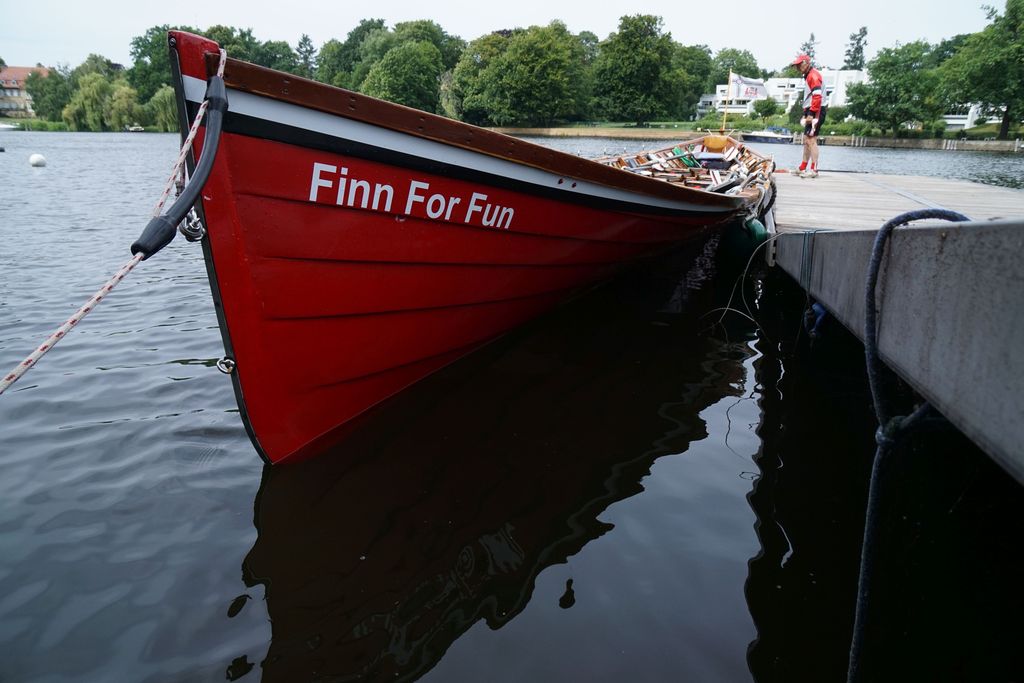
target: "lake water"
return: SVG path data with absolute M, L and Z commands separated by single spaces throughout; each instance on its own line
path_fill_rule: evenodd
M 769 280 L 755 308 L 761 329 L 737 317 L 715 327 L 706 312 L 726 300 L 732 275 L 698 287 L 699 273 L 673 269 L 625 277 L 444 370 L 381 408 L 341 450 L 346 455 L 292 467 L 264 468 L 244 433 L 229 380 L 214 368 L 222 348 L 199 248 L 180 239 L 132 273 L 75 331 L 0 400 L 0 681 L 424 680 L 429 681 L 843 681 L 873 430 L 857 344 L 838 328 L 811 348 L 799 327 L 800 296 L 780 280 Z M 961 437 L 946 430 L 919 442 L 899 472 L 892 574 L 875 656 L 906 680 L 1018 680 L 1022 600 L 1018 585 L 1024 505 L 1019 487 Z M 179 143 L 175 135 L 16 133 L 0 138 L 0 373 L 17 363 L 125 262 L 168 173 Z M 1014 186 L 1024 174 L 1021 157 L 826 148 L 822 167 L 928 174 L 954 167 L 959 177 Z M 544 140 L 565 150 L 597 154 L 618 140 Z M 46 168 L 29 168 L 30 153 L 46 155 Z

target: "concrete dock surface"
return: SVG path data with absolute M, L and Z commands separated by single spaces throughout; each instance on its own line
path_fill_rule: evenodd
M 865 278 L 877 229 L 899 213 L 931 207 L 955 210 L 973 219 L 967 224 L 928 220 L 895 231 L 888 244 L 877 289 L 879 352 L 884 362 L 1018 480 L 1024 483 L 1024 292 L 1024 191 L 940 178 L 825 172 L 810 180 L 777 173 L 776 232 L 770 261 L 782 268 L 853 333 L 863 340 Z
M 1001 218 L 1024 217 L 1024 191 L 947 178 L 822 171 L 817 178 L 802 178 L 789 173 L 776 173 L 775 177 L 778 190 L 776 221 L 779 232 L 813 229 L 845 230 L 876 229 L 899 213 L 925 208 L 947 208 L 961 213 L 974 220 Z

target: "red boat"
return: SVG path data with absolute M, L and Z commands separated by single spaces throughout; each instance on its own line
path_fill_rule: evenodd
M 208 232 L 202 244 L 238 402 L 250 437 L 265 461 L 279 463 L 311 456 L 342 437 L 354 417 L 432 372 L 634 262 L 683 243 L 709 239 L 727 225 L 763 210 L 770 199 L 770 162 L 727 136 L 707 136 L 644 156 L 591 161 L 466 124 L 228 58 L 224 70 L 227 105 L 220 136 L 209 173 L 196 205 Z M 219 45 L 190 33 L 170 32 L 171 61 L 184 131 L 204 100 L 220 59 Z M 192 151 L 198 159 L 204 145 L 196 143 Z

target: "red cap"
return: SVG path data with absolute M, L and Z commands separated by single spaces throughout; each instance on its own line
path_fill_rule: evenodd
M 791 66 L 795 66 L 805 61 L 810 63 L 811 59 L 810 56 L 804 53 L 800 53 L 802 54 L 797 55 L 790 64 Z

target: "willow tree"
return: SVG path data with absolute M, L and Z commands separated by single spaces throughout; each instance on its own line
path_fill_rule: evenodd
M 95 132 L 108 130 L 105 114 L 106 103 L 112 92 L 113 87 L 110 81 L 100 73 L 87 73 L 79 79 L 78 86 L 75 90 L 69 102 L 62 111 L 62 117 L 72 131 L 91 131 Z
M 103 114 L 106 125 L 110 130 L 123 130 L 127 127 L 137 124 L 144 118 L 145 111 L 138 103 L 137 92 L 126 80 L 122 79 L 114 82 L 109 96 L 104 103 Z
M 162 132 L 174 132 L 178 130 L 178 123 L 176 102 L 173 88 L 167 84 L 159 88 L 145 105 L 149 120 Z

